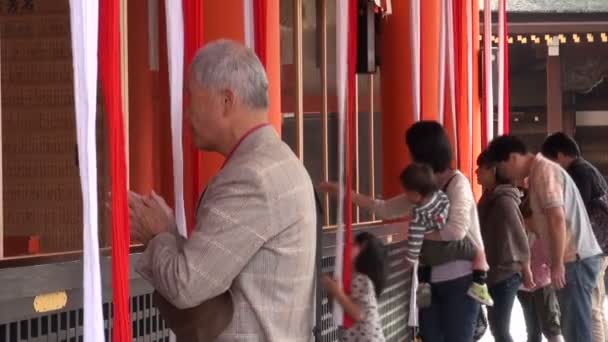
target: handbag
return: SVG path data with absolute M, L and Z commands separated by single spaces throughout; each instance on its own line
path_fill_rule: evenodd
M 177 308 L 156 291 L 153 292 L 153 303 L 158 309 L 167 326 L 173 331 L 176 336 L 178 342 L 213 342 L 226 329 L 231 322 L 234 312 L 233 302 L 230 292 L 227 291 L 192 308 L 184 309 Z

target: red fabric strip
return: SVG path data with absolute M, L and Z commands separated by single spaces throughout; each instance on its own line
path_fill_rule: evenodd
M 200 167 L 202 155 L 195 147 L 191 131 L 187 124 L 186 107 L 184 107 L 183 143 L 184 163 L 184 176 L 185 180 L 184 193 L 185 208 L 187 208 L 186 215 L 188 233 L 189 235 L 194 227 L 195 209 L 200 194 L 199 192 L 203 187 Z M 185 77 L 184 79 L 187 85 L 188 69 L 190 64 L 199 48 L 203 46 L 203 5 L 201 0 L 183 0 L 184 32 L 184 69 Z M 187 92 L 184 92 L 184 104 L 188 103 Z
M 348 45 L 347 43 L 348 55 L 347 96 L 345 128 L 345 161 L 345 179 L 346 189 L 344 201 L 344 219 L 345 227 L 343 269 L 343 286 L 347 294 L 349 294 L 352 275 L 352 192 L 350 190 L 353 182 L 352 173 L 354 159 L 353 156 L 353 148 L 356 137 L 356 133 L 354 130 L 354 118 L 356 106 L 356 89 L 355 85 L 356 77 L 357 49 L 357 0 L 349 0 L 348 13 Z M 351 327 L 354 323 L 353 319 L 347 314 L 345 314 L 343 324 L 345 328 Z
M 254 0 L 254 31 L 255 47 L 255 51 L 262 64 L 265 68 L 267 65 L 267 50 L 266 46 L 267 32 L 267 0 Z
M 129 246 L 130 242 L 129 217 L 127 199 L 127 179 L 125 146 L 121 91 L 120 55 L 120 17 L 119 0 L 100 0 L 99 36 L 99 53 L 100 71 L 110 146 L 111 205 L 112 215 L 111 227 L 112 231 L 111 241 L 112 245 L 112 279 L 113 319 L 112 340 L 115 342 L 132 341 L 131 324 L 129 306 Z
M 500 4 L 503 10 L 502 12 L 504 17 L 503 26 L 504 34 L 503 38 L 504 42 L 504 47 L 503 51 L 504 57 L 503 61 L 504 63 L 504 68 L 503 105 L 504 111 L 503 124 L 504 134 L 509 134 L 510 128 L 510 113 L 509 90 L 509 59 L 508 28 L 507 21 L 506 0 L 501 0 Z

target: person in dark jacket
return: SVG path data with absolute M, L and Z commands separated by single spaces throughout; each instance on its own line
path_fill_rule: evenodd
M 522 215 L 519 208 L 521 195 L 520 191 L 497 173 L 496 165 L 488 158 L 487 152 L 482 152 L 478 158 L 477 163 L 478 167 L 476 171 L 478 181 L 483 187 L 483 194 L 478 204 L 478 210 L 482 237 L 486 247 L 487 259 L 490 266 L 487 281 L 490 293 L 494 301 L 494 307 L 488 307 L 488 319 L 491 331 L 496 342 L 513 342 L 509 332 L 512 307 L 523 279 L 526 286 L 533 286 L 529 260 L 529 248 Z
M 559 132 L 546 137 L 541 149 L 544 156 L 556 162 L 566 170 L 575 183 L 581 196 L 590 219 L 594 234 L 604 254 L 601 259 L 598 280 L 592 294 L 592 325 L 594 342 L 604 342 L 608 337 L 608 318 L 604 313 L 604 302 L 606 283 L 605 272 L 608 266 L 608 229 L 608 186 L 606 180 L 597 168 L 582 157 L 579 147 L 575 140 L 563 132 Z

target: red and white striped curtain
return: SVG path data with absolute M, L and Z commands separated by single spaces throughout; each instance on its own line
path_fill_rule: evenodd
M 267 26 L 267 0 L 243 0 L 244 22 L 244 37 L 245 45 L 255 51 L 262 64 L 266 67 L 267 65 L 266 48 Z

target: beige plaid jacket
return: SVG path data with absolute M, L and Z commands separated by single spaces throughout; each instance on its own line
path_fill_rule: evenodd
M 196 228 L 187 241 L 173 233 L 164 233 L 157 236 L 150 242 L 137 266 L 138 272 L 146 279 L 168 300 L 179 308 L 193 307 L 230 289 L 235 307 L 234 317 L 229 327 L 217 341 L 311 341 L 313 325 L 315 282 L 314 276 L 316 239 L 316 207 L 312 182 L 306 170 L 287 145 L 282 142 L 272 127 L 266 126 L 255 131 L 243 140 L 225 166 L 209 184 L 198 210 Z

